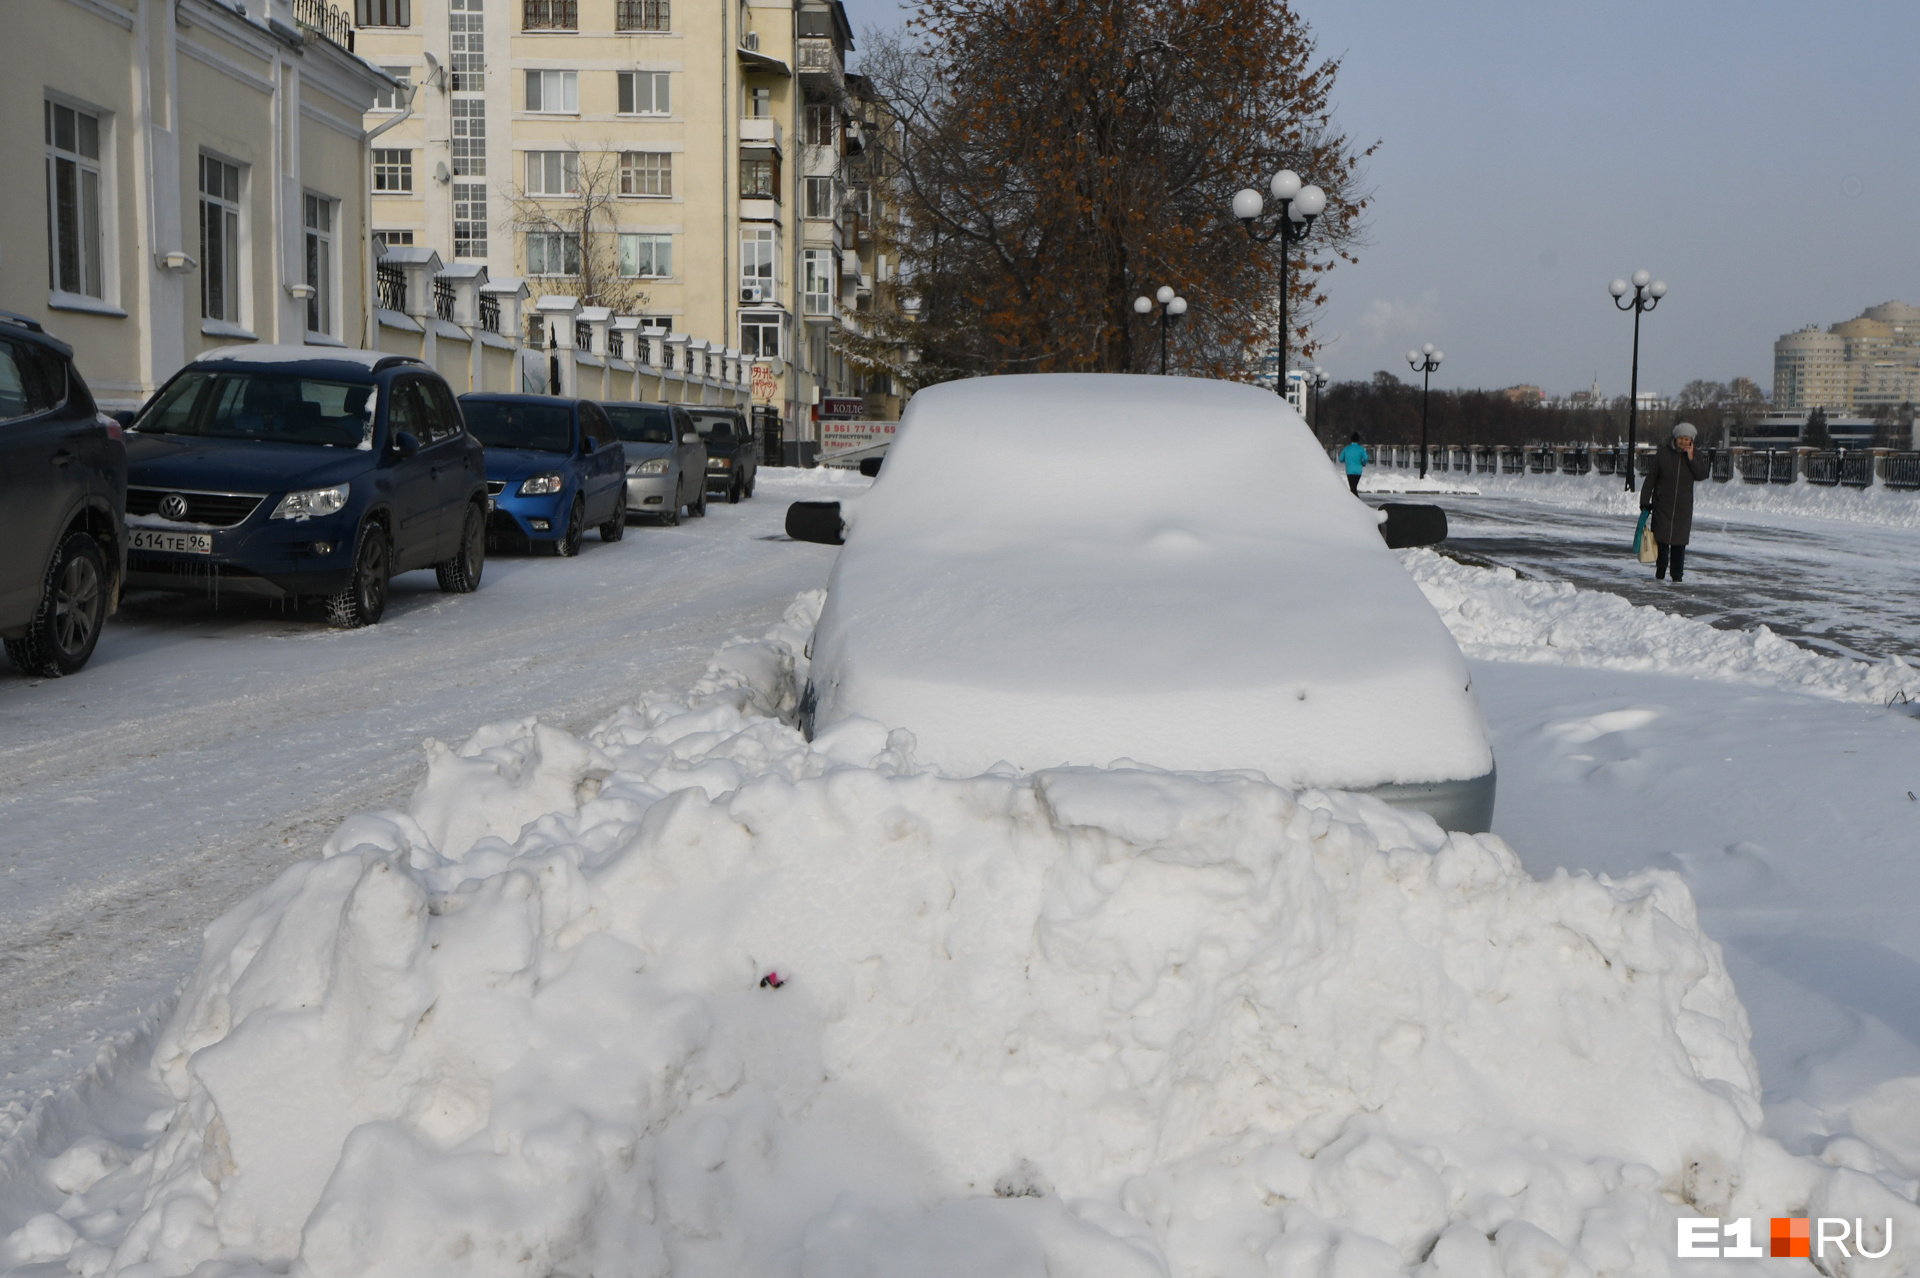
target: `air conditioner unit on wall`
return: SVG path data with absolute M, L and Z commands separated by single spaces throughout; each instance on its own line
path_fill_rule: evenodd
M 759 48 L 759 36 L 757 32 L 744 32 L 741 37 L 741 47 L 747 50 L 757 52 Z
M 744 303 L 759 303 L 763 301 L 763 288 L 758 285 L 742 285 L 740 300 Z

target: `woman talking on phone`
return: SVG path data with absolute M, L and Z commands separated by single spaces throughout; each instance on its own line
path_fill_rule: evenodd
M 1697 430 L 1692 424 L 1682 422 L 1673 427 L 1670 439 L 1656 453 L 1641 488 L 1640 508 L 1651 513 L 1650 528 L 1657 544 L 1656 579 L 1665 579 L 1671 566 L 1671 580 L 1677 584 L 1683 579 L 1686 547 L 1690 538 L 1695 483 L 1708 479 L 1710 466 L 1704 457 L 1698 456 L 1695 445 Z

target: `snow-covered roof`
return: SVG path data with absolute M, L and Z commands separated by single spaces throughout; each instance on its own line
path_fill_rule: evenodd
M 251 363 L 351 363 L 373 369 L 384 361 L 405 358 L 389 352 L 360 350 L 341 347 L 282 344 L 253 344 L 249 343 L 214 347 L 200 353 L 190 362 L 197 363 L 217 361 Z
M 984 378 L 940 384 L 914 396 L 878 482 L 843 508 L 849 529 L 814 645 L 819 725 L 857 714 L 916 734 L 921 756 L 966 773 L 1006 760 L 1023 767 L 1109 763 L 1122 756 L 1176 769 L 1258 768 L 1280 784 L 1355 787 L 1484 776 L 1492 754 L 1460 650 L 1379 534 L 1376 513 L 1349 493 L 1300 417 L 1273 392 L 1222 382 L 1151 376 L 1055 375 Z

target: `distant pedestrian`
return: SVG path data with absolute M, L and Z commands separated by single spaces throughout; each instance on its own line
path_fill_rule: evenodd
M 1709 478 L 1709 463 L 1695 452 L 1696 427 L 1683 421 L 1674 427 L 1668 442 L 1658 450 L 1649 466 L 1640 494 L 1640 508 L 1651 513 L 1650 528 L 1657 544 L 1656 579 L 1665 579 L 1670 567 L 1672 582 L 1680 583 L 1684 573 L 1685 553 L 1690 537 L 1695 483 Z
M 1340 459 L 1344 464 L 1350 491 L 1357 495 L 1359 480 L 1369 460 L 1366 448 L 1361 444 L 1359 433 L 1354 433 L 1340 455 Z

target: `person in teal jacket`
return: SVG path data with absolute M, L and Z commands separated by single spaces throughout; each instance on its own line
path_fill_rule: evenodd
M 1361 444 L 1359 435 L 1355 432 L 1338 457 L 1344 463 L 1350 490 L 1357 495 L 1359 481 L 1363 471 L 1369 460 L 1365 447 Z

